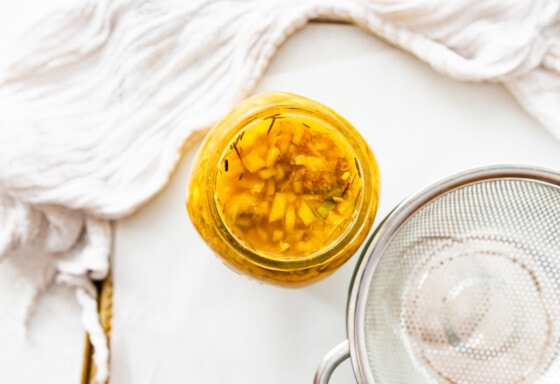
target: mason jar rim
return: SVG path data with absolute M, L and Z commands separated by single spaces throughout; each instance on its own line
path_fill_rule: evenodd
M 222 240 L 241 254 L 249 261 L 263 267 L 290 271 L 312 267 L 323 264 L 337 255 L 343 250 L 346 244 L 353 241 L 364 230 L 363 226 L 367 224 L 367 218 L 370 208 L 363 209 L 366 193 L 374 191 L 378 176 L 376 171 L 376 180 L 362 181 L 360 198 L 356 208 L 357 214 L 345 230 L 333 243 L 322 249 L 317 250 L 305 256 L 294 256 L 286 257 L 253 249 L 234 235 L 220 213 L 214 198 L 217 175 L 216 168 L 207 171 L 207 181 L 209 188 L 206 198 L 214 221 L 219 224 L 222 230 L 217 231 Z M 265 98 L 270 96 L 287 95 L 292 101 L 294 97 L 303 103 L 300 105 L 290 102 L 266 104 L 247 112 L 238 122 L 233 122 L 234 126 L 219 138 L 227 144 L 212 154 L 210 163 L 216 163 L 233 140 L 238 135 L 260 116 L 266 118 L 277 113 L 309 117 L 318 121 L 324 126 L 340 135 L 347 147 L 358 160 L 360 168 L 362 168 L 365 156 L 353 135 L 358 134 L 362 140 L 361 136 L 353 126 L 331 109 L 315 101 L 298 95 L 287 93 L 268 93 L 255 96 L 253 98 Z M 375 199 L 373 210 L 374 215 L 377 208 L 377 199 Z M 224 123 L 227 117 L 218 123 L 216 127 Z

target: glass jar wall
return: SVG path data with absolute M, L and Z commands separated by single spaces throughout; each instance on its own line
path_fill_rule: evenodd
M 327 276 L 353 255 L 363 241 L 371 227 L 377 209 L 379 180 L 377 163 L 369 147 L 356 130 L 344 118 L 320 103 L 297 95 L 285 93 L 268 93 L 252 97 L 235 108 L 209 132 L 196 157 L 187 191 L 187 208 L 192 221 L 203 238 L 224 261 L 235 270 L 258 280 L 282 286 L 304 286 Z

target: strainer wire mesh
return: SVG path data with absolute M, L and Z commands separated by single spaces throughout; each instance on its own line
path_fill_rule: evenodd
M 560 343 L 560 188 L 554 184 L 528 178 L 505 177 L 484 179 L 458 186 L 431 200 L 414 212 L 393 234 L 380 255 L 367 289 L 364 314 L 364 332 L 369 372 L 377 384 L 415 383 L 492 384 L 535 383 L 560 383 L 560 367 L 558 356 Z

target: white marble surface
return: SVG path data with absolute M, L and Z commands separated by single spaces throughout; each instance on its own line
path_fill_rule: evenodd
M 232 272 L 215 257 L 194 231 L 184 208 L 184 189 L 196 147 L 186 154 L 167 188 L 138 213 L 116 223 L 113 267 L 115 286 L 111 384 L 232 383 L 303 383 L 310 383 L 317 365 L 325 353 L 345 338 L 345 315 L 346 297 L 356 257 L 327 279 L 307 288 L 288 290 L 258 284 Z M 560 143 L 522 111 L 508 93 L 498 85 L 459 83 L 439 75 L 413 57 L 352 26 L 313 24 L 294 35 L 279 51 L 258 87 L 257 92 L 274 90 L 295 92 L 321 101 L 345 116 L 364 136 L 376 154 L 382 174 L 382 190 L 377 222 L 403 198 L 438 179 L 470 167 L 500 163 L 534 164 L 560 170 Z M 12 309 L 23 294 L 9 262 L 0 265 L 0 383 L 78 383 L 84 334 L 79 331 L 78 310 L 72 295 L 66 289 L 52 288 L 40 301 L 25 336 L 18 331 L 18 312 Z M 347 361 L 335 372 L 332 383 L 351 383 L 353 379 L 350 365 Z M 15 28 L 22 24 L 8 21 Z
M 307 288 L 292 290 L 260 285 L 230 271 L 214 256 L 194 231 L 183 206 L 184 190 L 194 152 L 194 147 L 185 157 L 167 189 L 136 215 L 117 224 L 114 265 L 115 281 L 115 310 L 113 348 L 113 383 L 288 383 L 311 383 L 316 366 L 325 353 L 345 338 L 345 311 L 347 292 L 356 258 L 351 259 L 343 268 L 326 280 Z M 470 167 L 499 163 L 533 164 L 560 169 L 560 144 L 523 112 L 506 91 L 497 85 L 463 84 L 440 76 L 414 58 L 351 26 L 314 24 L 299 32 L 282 47 L 258 88 L 258 92 L 276 90 L 295 92 L 321 101 L 344 115 L 360 130 L 377 156 L 382 174 L 382 190 L 378 221 L 403 198 L 434 181 Z M 334 375 L 332 383 L 352 383 L 351 366 L 347 361 Z

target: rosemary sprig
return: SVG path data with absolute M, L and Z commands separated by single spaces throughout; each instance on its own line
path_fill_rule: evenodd
M 267 136 L 269 135 L 273 127 L 276 120 L 276 117 L 272 117 L 271 122 L 267 131 Z
M 241 157 L 240 152 L 237 146 L 237 142 L 233 143 L 233 148 L 235 151 L 239 159 L 241 160 Z
M 356 157 L 354 157 L 354 159 L 357 171 L 359 177 L 362 178 L 359 165 L 358 161 Z

